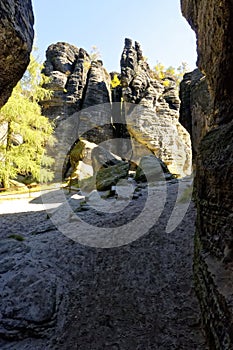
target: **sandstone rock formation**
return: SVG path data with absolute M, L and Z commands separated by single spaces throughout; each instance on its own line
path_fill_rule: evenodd
M 52 79 L 48 85 L 54 92 L 52 100 L 43 102 L 43 112 L 58 124 L 76 113 L 75 123 L 78 128 L 81 138 L 98 144 L 114 137 L 125 139 L 131 138 L 133 145 L 134 140 L 148 149 L 149 153 L 153 153 L 167 164 L 171 172 L 180 176 L 185 176 L 191 173 L 191 147 L 189 134 L 178 121 L 180 103 L 177 86 L 171 77 L 166 77 L 163 82 L 153 78 L 149 67 L 143 58 L 142 51 L 137 41 L 134 46 L 131 39 L 125 39 L 125 45 L 121 60 L 121 74 L 114 72 L 109 75 L 103 66 L 102 61 L 94 61 L 90 62 L 90 58 L 86 51 L 65 43 L 51 44 L 47 50 L 44 73 Z M 126 146 L 118 143 L 118 155 L 130 153 L 130 143 Z M 110 80 L 116 75 L 119 80 L 119 84 L 113 88 Z M 63 129 L 61 129 L 61 133 L 57 132 L 58 139 L 62 139 Z M 141 109 L 133 109 L 134 105 L 139 105 Z
M 208 87 L 205 76 L 201 73 L 199 69 L 196 69 L 192 72 L 186 73 L 183 78 L 180 85 L 180 98 L 181 102 L 180 111 L 180 116 L 179 120 L 182 125 L 187 129 L 191 136 L 193 155 L 194 160 L 196 156 L 198 151 L 199 144 L 202 139 L 211 128 L 213 123 L 213 102 L 211 96 L 209 92 Z
M 197 173 L 196 177 L 197 195 L 197 207 L 198 211 L 194 268 L 196 288 L 202 311 L 203 321 L 209 340 L 211 349 L 233 349 L 233 328 L 232 319 L 233 315 L 232 302 L 233 289 L 232 284 L 232 271 L 230 264 L 232 260 L 233 220 L 232 188 L 233 182 L 233 123 L 232 119 L 233 113 L 233 82 L 231 78 L 233 70 L 233 12 L 232 1 L 228 0 L 220 2 L 216 0 L 206 1 L 182 0 L 181 4 L 183 13 L 197 34 L 198 54 L 198 66 L 205 74 L 213 100 L 214 108 L 212 113 L 215 124 L 215 129 L 210 131 L 202 140 L 197 160 Z
M 155 157 L 154 155 L 149 155 L 141 158 L 140 162 L 135 175 L 135 180 L 137 181 L 141 181 L 150 183 L 154 183 L 157 181 L 164 181 L 164 177 L 166 180 L 170 180 L 174 177 L 170 174 L 167 167 L 160 159 Z
M 56 125 L 78 112 L 87 108 L 101 104 L 109 104 L 111 99 L 110 86 L 110 78 L 101 61 L 92 61 L 85 50 L 63 42 L 59 42 L 49 46 L 46 52 L 46 58 L 44 72 L 50 79 L 47 88 L 53 90 L 53 98 L 47 101 L 42 101 L 43 113 L 51 119 L 55 121 Z M 110 105 L 106 108 L 102 107 L 102 119 L 107 121 L 100 129 L 98 123 L 99 111 L 94 108 L 88 110 L 84 118 L 85 128 L 86 132 L 84 136 L 90 141 L 98 143 L 112 136 L 114 132 L 111 125 L 111 108 Z M 77 114 L 76 126 L 80 123 L 80 115 Z M 56 136 L 60 139 L 60 134 Z
M 17 1 L 7 0 L 0 0 L 0 40 L 1 44 L 0 55 L 0 69 L 1 73 L 0 78 L 0 108 L 4 105 L 9 97 L 13 88 L 20 79 L 24 73 L 28 64 L 29 64 L 30 54 L 32 47 L 34 32 L 33 28 L 34 20 L 32 9 L 31 0 L 21 0 Z
M 199 1 L 191 0 L 181 0 L 182 7 L 182 11 L 184 15 L 197 35 L 198 68 L 206 75 L 209 87 L 213 97 L 215 108 L 215 119 L 217 123 L 227 122 L 231 120 L 233 93 L 233 80 L 231 79 L 233 72 L 232 60 L 233 50 L 233 44 L 229 36 L 233 29 L 232 16 L 233 14 L 232 1 L 226 0 L 220 2 L 215 0 L 203 0 Z
M 80 110 L 83 98 L 83 92 L 86 84 L 88 69 L 90 62 L 90 58 L 86 51 L 64 42 L 59 42 L 49 46 L 46 52 L 46 60 L 44 66 L 44 71 L 45 75 L 49 76 L 51 80 L 47 87 L 54 92 L 51 100 L 47 101 L 43 101 L 43 110 L 44 114 L 58 121 Z
M 164 84 L 152 78 L 149 66 L 143 59 L 141 48 L 137 42 L 133 45 L 132 40 L 126 39 L 121 61 L 122 73 L 121 72 L 122 86 L 122 94 L 123 98 L 127 103 L 125 106 L 127 127 L 130 134 L 133 137 L 140 143 L 144 145 L 150 150 L 168 166 L 170 172 L 179 176 L 184 176 L 191 173 L 191 166 L 192 160 L 190 136 L 183 126 L 178 122 L 180 102 L 177 89 L 174 80 L 170 77 L 165 77 Z M 133 109 L 132 104 L 140 105 Z

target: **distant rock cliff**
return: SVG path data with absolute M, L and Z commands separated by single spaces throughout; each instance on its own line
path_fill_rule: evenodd
M 208 87 L 205 76 L 201 73 L 199 69 L 195 69 L 193 72 L 187 73 L 184 76 L 182 81 L 180 85 L 180 98 L 181 102 L 180 111 L 180 116 L 179 121 L 186 129 L 190 133 L 192 144 L 193 156 L 194 162 L 196 157 L 200 143 L 202 139 L 213 126 L 213 101 L 209 92 Z
M 106 125 L 86 133 L 85 137 L 88 141 L 99 143 L 106 139 L 110 139 L 114 137 L 126 138 L 130 135 L 132 143 L 137 142 L 144 145 L 149 151 L 165 162 L 171 172 L 180 176 L 185 176 L 191 173 L 191 146 L 189 134 L 178 120 L 180 103 L 177 86 L 171 77 L 166 77 L 162 82 L 154 78 L 148 65 L 143 58 L 142 51 L 138 42 L 133 45 L 132 40 L 126 38 L 121 60 L 121 73 L 108 73 L 103 66 L 102 61 L 91 61 L 90 57 L 86 51 L 65 43 L 59 43 L 50 45 L 46 53 L 46 59 L 44 71 L 46 75 L 50 77 L 51 81 L 48 87 L 54 91 L 52 100 L 43 102 L 43 112 L 58 123 L 75 113 L 93 106 L 107 104 L 105 112 L 106 118 Z M 116 74 L 119 84 L 115 86 L 110 82 Z M 137 109 L 131 108 L 135 105 L 140 107 L 140 116 Z
M 198 65 L 201 70 L 205 74 L 213 103 L 213 109 L 209 116 L 213 121 L 214 127 L 201 141 L 197 159 L 197 171 L 196 178 L 198 218 L 195 245 L 195 253 L 194 270 L 196 289 L 200 302 L 204 324 L 209 340 L 211 349 L 233 349 L 233 316 L 232 297 L 233 293 L 232 282 L 233 242 L 233 203 L 232 199 L 233 175 L 233 82 L 231 78 L 233 73 L 233 10 L 232 1 L 228 0 L 221 1 L 213 0 L 181 0 L 182 12 L 197 34 Z
M 32 46 L 34 34 L 33 28 L 34 20 L 31 2 L 30 0 L 21 0 L 17 1 L 7 0 L 0 0 L 0 44 L 1 42 L 0 51 L 0 108 L 5 104 L 11 93 L 13 88 L 21 78 L 24 73 L 29 62 Z

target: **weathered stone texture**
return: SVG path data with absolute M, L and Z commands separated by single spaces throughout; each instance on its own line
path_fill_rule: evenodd
M 195 159 L 198 151 L 199 145 L 202 139 L 207 133 L 211 129 L 213 122 L 213 102 L 208 89 L 206 78 L 199 70 L 200 69 L 196 69 L 192 72 L 186 73 L 180 85 L 180 98 L 181 102 L 179 122 L 187 129 L 191 136 L 193 155 L 193 159 Z
M 90 57 L 83 49 L 79 49 L 66 43 L 58 43 L 49 46 L 46 53 L 46 59 L 44 73 L 52 79 L 47 86 L 54 91 L 52 100 L 43 102 L 44 113 L 58 123 L 77 112 L 76 125 L 79 130 L 79 136 L 91 142 L 98 144 L 113 137 L 127 139 L 131 136 L 146 147 L 167 164 L 171 172 L 180 176 L 185 176 L 191 173 L 191 147 L 189 134 L 178 121 L 180 102 L 175 80 L 168 76 L 162 81 L 153 78 L 150 68 L 143 58 L 142 51 L 139 44 L 129 39 L 125 39 L 125 45 L 121 59 L 121 74 L 116 73 L 108 74 L 100 60 L 90 62 Z M 130 112 L 134 105 L 140 105 L 143 111 L 134 121 L 135 113 Z M 111 79 L 117 74 L 120 84 L 111 88 Z M 119 153 L 127 153 L 128 149 L 121 149 L 119 142 Z M 59 140 L 62 135 L 58 135 Z
M 196 287 L 200 302 L 204 323 L 210 343 L 211 349 L 233 349 L 233 341 L 232 336 L 233 332 L 232 321 L 233 317 L 232 302 L 233 293 L 231 264 L 233 260 L 232 244 L 233 238 L 233 205 L 232 201 L 233 147 L 233 123 L 232 119 L 233 113 L 233 82 L 231 78 L 233 71 L 233 23 L 232 19 L 233 11 L 233 5 L 231 0 L 218 1 L 216 0 L 206 1 L 182 0 L 181 4 L 183 13 L 197 34 L 198 54 L 198 67 L 205 73 L 213 100 L 213 119 L 215 123 L 215 129 L 210 131 L 201 142 L 197 160 L 196 186 L 197 190 L 197 208 L 198 212 L 197 221 L 196 242 L 194 268 Z M 227 278 L 223 279 L 227 274 Z
M 57 125 L 63 120 L 67 120 L 71 115 L 91 107 L 101 104 L 109 104 L 107 108 L 102 107 L 102 120 L 105 120 L 107 125 L 99 124 L 100 109 L 93 108 L 86 111 L 86 117 L 84 112 L 81 117 L 77 113 L 76 128 L 81 120 L 85 130 L 85 136 L 87 140 L 98 143 L 112 136 L 113 132 L 111 124 L 111 108 L 110 104 L 111 99 L 110 82 L 110 76 L 103 66 L 102 61 L 91 61 L 89 55 L 85 50 L 63 42 L 59 42 L 49 46 L 46 52 L 46 58 L 44 70 L 45 75 L 49 77 L 51 81 L 45 86 L 53 91 L 52 99 L 46 101 L 42 101 L 43 113 L 51 119 L 55 121 Z M 60 134 L 56 136 L 60 139 Z M 101 125 L 101 128 L 97 128 Z
M 8 0 L 0 0 L 0 40 L 1 44 L 0 55 L 0 69 L 1 73 L 0 78 L 0 108 L 5 104 L 11 93 L 13 88 L 21 78 L 25 71 L 30 59 L 30 54 L 32 47 L 34 32 L 33 28 L 34 20 L 31 2 L 30 0 L 22 0 L 18 1 Z
M 48 101 L 43 101 L 43 113 L 52 119 L 54 119 L 58 122 L 62 119 L 66 118 L 79 110 L 81 106 L 83 97 L 83 92 L 86 84 L 88 69 L 89 69 L 90 61 L 89 56 L 86 51 L 64 42 L 59 42 L 49 46 L 46 52 L 46 60 L 44 66 L 44 74 L 50 77 L 50 81 L 46 86 L 53 91 L 52 99 Z
M 224 0 L 220 1 L 212 0 L 181 0 L 182 12 L 196 33 L 197 37 L 198 67 L 205 73 L 211 93 L 212 93 L 215 105 L 215 119 L 217 123 L 230 120 L 233 110 L 233 80 L 229 77 L 233 77 L 233 44 L 231 36 L 233 32 L 233 5 L 231 0 Z
M 137 41 L 134 46 L 130 39 L 126 39 L 121 61 L 122 96 L 126 104 L 125 109 L 126 121 L 128 130 L 131 136 L 150 150 L 168 166 L 170 172 L 182 177 L 190 174 L 192 161 L 191 146 L 189 133 L 185 129 L 178 121 L 180 102 L 176 85 L 174 80 L 170 77 L 165 77 L 164 81 L 153 79 L 149 66 L 143 59 L 142 53 Z M 133 109 L 132 104 L 136 104 L 140 106 Z

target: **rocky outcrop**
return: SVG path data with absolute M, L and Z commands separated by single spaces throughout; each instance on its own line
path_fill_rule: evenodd
M 233 349 L 233 322 L 232 295 L 233 295 L 231 266 L 233 254 L 232 250 L 233 232 L 232 178 L 233 170 L 233 108 L 232 79 L 233 63 L 233 27 L 233 13 L 232 0 L 218 1 L 214 0 L 208 1 L 181 0 L 183 13 L 197 34 L 198 54 L 198 66 L 205 73 L 214 106 L 212 115 L 216 127 L 208 133 L 201 142 L 197 160 L 196 186 L 197 190 L 197 207 L 198 211 L 195 250 L 194 272 L 195 276 L 196 289 L 200 302 L 204 324 L 206 329 L 211 349 Z
M 102 61 L 98 60 L 99 61 L 94 61 L 92 62 L 88 73 L 88 77 L 85 96 L 84 97 L 82 108 L 87 108 L 94 105 L 99 104 L 109 103 L 110 101 L 110 76 L 106 70 L 104 69 Z
M 180 98 L 181 102 L 179 122 L 187 129 L 191 136 L 193 155 L 193 160 L 195 159 L 198 151 L 199 145 L 202 139 L 207 133 L 211 129 L 213 122 L 213 102 L 211 96 L 209 92 L 208 87 L 205 76 L 201 73 L 199 69 L 195 69 L 193 72 L 187 73 L 184 75 L 183 79 L 180 84 Z
M 106 123 L 100 129 L 99 118 L 100 113 L 99 109 L 93 108 L 82 114 L 85 132 L 84 137 L 91 142 L 99 143 L 113 136 L 113 129 L 111 125 L 111 107 L 109 103 L 111 99 L 110 84 L 110 77 L 103 65 L 102 61 L 91 61 L 90 57 L 85 50 L 63 42 L 59 42 L 49 46 L 46 52 L 46 59 L 43 72 L 51 79 L 45 86 L 53 92 L 52 98 L 46 101 L 42 101 L 43 110 L 43 114 L 47 116 L 54 121 L 56 125 L 65 120 L 76 113 L 96 105 L 105 104 L 109 105 L 102 108 L 102 118 Z M 76 127 L 79 125 L 81 117 L 77 113 Z M 57 135 L 57 139 L 61 139 L 61 135 Z
M 141 49 L 137 41 L 134 46 L 131 40 L 126 39 L 121 61 L 122 73 L 121 72 L 122 88 L 122 95 L 125 102 L 127 102 L 125 106 L 125 111 L 127 127 L 130 134 L 134 139 L 145 146 L 168 166 L 170 172 L 179 176 L 185 176 L 191 173 L 191 166 L 192 160 L 190 136 L 183 126 L 178 122 L 180 102 L 176 85 L 174 80 L 170 77 L 165 77 L 163 81 L 159 81 L 153 78 L 149 67 L 143 58 Z M 137 104 L 137 108 L 133 108 L 132 104 Z
M 47 88 L 54 92 L 51 99 L 47 101 L 42 101 L 43 111 L 45 115 L 58 122 L 63 119 L 68 117 L 74 113 L 86 108 L 100 104 L 109 103 L 111 98 L 110 87 L 110 77 L 106 70 L 104 69 L 102 61 L 91 61 L 89 54 L 85 50 L 63 42 L 59 42 L 49 46 L 46 52 L 46 59 L 43 72 L 51 79 L 46 85 Z
M 192 28 L 196 33 L 197 37 L 198 67 L 206 75 L 209 87 L 214 100 L 215 110 L 215 122 L 220 123 L 231 120 L 233 101 L 233 82 L 230 78 L 233 73 L 233 67 L 232 63 L 233 55 L 233 43 L 229 35 L 233 30 L 233 12 L 232 1 L 228 0 L 224 0 L 220 2 L 215 0 L 202 0 L 198 1 L 192 0 L 181 0 L 183 14 L 188 20 Z
M 56 121 L 57 125 L 63 120 L 68 118 L 76 113 L 75 123 L 82 139 L 98 144 L 112 138 L 131 139 L 133 144 L 135 140 L 157 156 L 169 167 L 170 172 L 179 176 L 185 176 L 191 173 L 191 147 L 189 134 L 178 121 L 180 102 L 175 81 L 169 75 L 162 81 L 153 78 L 149 65 L 144 61 L 140 45 L 136 42 L 134 46 L 131 39 L 125 39 L 125 45 L 121 59 L 121 74 L 114 72 L 110 74 L 104 69 L 102 61 L 90 61 L 89 55 L 84 51 L 66 43 L 58 43 L 49 46 L 46 53 L 46 59 L 44 73 L 51 79 L 47 86 L 54 91 L 51 101 L 43 101 L 43 113 Z M 130 143 L 125 144 L 118 142 L 118 155 L 129 154 Z M 139 109 L 134 109 L 135 104 L 140 107 L 140 116 L 136 113 Z M 58 140 L 62 139 L 62 135 L 56 130 Z M 64 134 L 62 127 L 60 132 Z
M 21 78 L 25 71 L 28 64 L 29 64 L 30 54 L 32 47 L 34 32 L 33 28 L 34 20 L 31 2 L 30 0 L 21 0 L 17 1 L 7 0 L 0 0 L 0 41 L 1 45 L 0 54 L 0 69 L 1 73 L 0 78 L 0 108 L 4 105 L 9 97 L 15 85 Z
M 87 75 L 90 64 L 90 58 L 86 51 L 64 42 L 59 42 L 49 46 L 46 52 L 46 60 L 44 64 L 44 74 L 50 78 L 50 82 L 47 84 L 47 88 L 53 91 L 52 99 L 48 101 L 43 101 L 43 113 L 47 116 L 54 120 L 59 121 L 80 110 L 82 103 L 84 90 L 86 85 Z

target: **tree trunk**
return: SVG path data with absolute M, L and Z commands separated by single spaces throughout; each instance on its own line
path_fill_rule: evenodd
M 10 180 L 10 166 L 9 152 L 11 151 L 12 143 L 11 145 L 12 135 L 13 131 L 11 126 L 11 122 L 10 121 L 8 122 L 7 137 L 6 150 L 5 154 L 4 167 L 4 173 L 2 181 L 3 183 L 3 188 L 8 189 L 10 186 L 9 180 Z

